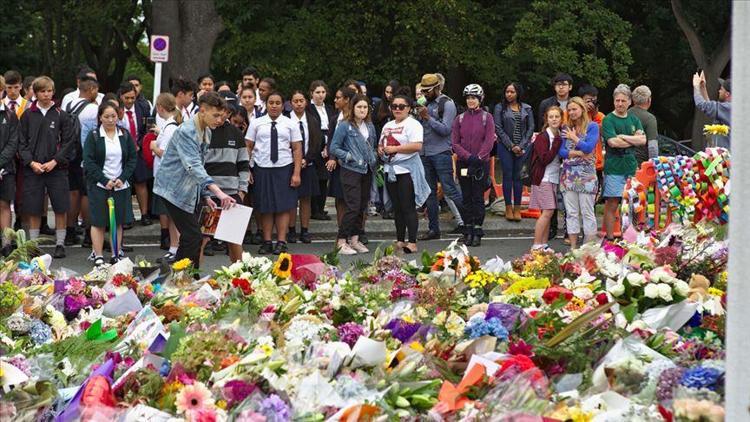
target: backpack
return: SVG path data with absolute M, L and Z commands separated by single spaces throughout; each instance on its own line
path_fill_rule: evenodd
M 69 156 L 67 157 L 69 161 L 73 162 L 82 160 L 81 125 L 78 117 L 84 108 L 92 102 L 84 99 L 78 103 L 73 107 L 72 103 L 69 103 L 65 110 L 67 114 L 69 114 L 72 119 L 73 130 L 76 141 L 75 146 L 71 151 Z
M 482 114 L 482 127 L 486 129 L 488 118 L 489 120 L 490 113 L 486 110 L 482 109 L 483 113 Z M 457 117 L 459 121 L 459 125 L 462 124 L 465 112 L 461 112 Z M 496 132 L 492 132 L 494 133 L 494 139 L 496 143 L 497 141 L 497 136 Z M 493 121 L 493 126 L 494 124 L 494 119 Z
M 155 156 L 151 150 L 150 145 L 159 137 L 153 132 L 148 132 L 143 138 L 142 143 L 141 154 L 144 161 L 148 169 L 153 169 L 153 165 Z M 177 126 L 179 125 L 175 122 L 171 122 L 164 126 L 164 128 L 172 125 Z
M 445 105 L 448 101 L 453 101 L 451 98 L 443 94 L 442 94 L 437 98 L 438 108 L 438 119 L 442 121 L 444 113 Z

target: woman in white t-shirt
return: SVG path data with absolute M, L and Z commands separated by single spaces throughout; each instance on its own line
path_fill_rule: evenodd
M 156 111 L 162 124 L 154 127 L 154 131 L 158 133 L 157 139 L 149 145 L 154 156 L 153 169 L 154 177 L 157 174 L 162 158 L 173 135 L 179 125 L 182 121 L 182 112 L 177 108 L 175 97 L 170 93 L 162 93 L 157 97 L 156 104 Z M 159 215 L 159 219 L 161 230 L 161 245 L 168 245 L 168 251 L 161 260 L 173 261 L 176 255 L 179 243 L 179 233 L 176 227 L 169 217 L 165 206 L 162 199 L 158 195 L 152 194 L 152 209 L 155 214 Z
M 403 95 L 396 95 L 390 105 L 394 119 L 385 124 L 382 130 L 378 148 L 378 152 L 385 162 L 386 173 L 395 173 L 395 178 L 386 177 L 386 188 L 393 204 L 397 237 L 397 247 L 408 253 L 417 252 L 416 244 L 418 224 L 416 211 L 417 203 L 417 193 L 415 189 L 425 183 L 422 165 L 418 155 L 422 148 L 423 140 L 423 126 L 410 115 L 411 107 L 411 99 Z M 405 243 L 407 230 L 409 243 Z

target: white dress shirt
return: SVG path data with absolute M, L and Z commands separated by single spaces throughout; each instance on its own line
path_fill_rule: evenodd
M 254 119 L 249 126 L 245 138 L 250 141 L 254 142 L 254 147 L 252 153 L 254 163 L 260 167 L 268 168 L 273 167 L 283 167 L 293 163 L 293 157 L 291 145 L 292 142 L 301 142 L 302 138 L 298 124 L 293 122 L 290 118 L 282 115 L 275 119 L 278 136 L 278 158 L 276 163 L 271 162 L 271 135 L 272 121 L 271 117 L 267 115 Z

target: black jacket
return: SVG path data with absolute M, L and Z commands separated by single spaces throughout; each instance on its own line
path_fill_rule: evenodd
M 54 104 L 44 116 L 38 107 L 36 100 L 23 115 L 20 121 L 19 153 L 23 166 L 29 166 L 32 162 L 45 163 L 53 159 L 58 163 L 58 167 L 63 169 L 68 167 L 68 159 L 76 142 L 80 142 L 76 135 L 71 117 Z
M 15 174 L 15 156 L 18 148 L 19 138 L 19 134 L 18 127 L 19 123 L 15 114 L 3 106 L 0 106 L 0 169 L 4 170 L 7 174 Z
M 309 106 L 305 110 L 305 115 L 307 119 L 307 124 L 309 133 L 304 133 L 307 140 L 307 152 L 303 158 L 309 163 L 315 162 L 319 158 L 321 157 L 321 153 L 324 140 L 323 132 L 320 128 L 321 125 L 319 116 L 317 112 L 312 111 Z M 288 112 L 282 113 L 287 117 L 291 118 L 293 111 Z

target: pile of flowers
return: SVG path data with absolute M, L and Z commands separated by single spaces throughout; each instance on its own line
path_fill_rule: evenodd
M 0 419 L 19 420 L 171 420 L 209 421 L 372 420 L 492 420 L 498 416 L 565 421 L 616 420 L 723 420 L 724 337 L 727 247 L 714 226 L 672 226 L 659 233 L 640 233 L 634 241 L 586 245 L 567 255 L 535 250 L 510 262 L 497 258 L 483 262 L 454 242 L 445 250 L 410 262 L 386 249 L 371 263 L 344 269 L 313 256 L 282 254 L 276 261 L 244 253 L 241 260 L 198 281 L 191 262 L 184 260 L 150 274 L 126 260 L 85 275 L 44 272 L 50 266 L 11 264 L 0 282 Z

